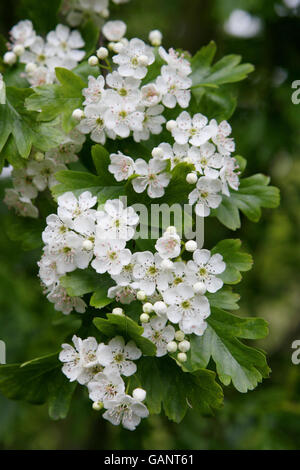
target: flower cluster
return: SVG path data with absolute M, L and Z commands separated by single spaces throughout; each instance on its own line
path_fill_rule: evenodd
M 84 134 L 90 134 L 92 140 L 99 143 L 104 144 L 107 137 L 111 139 L 132 137 L 137 142 L 149 139 L 151 134 L 159 135 L 166 120 L 163 114 L 165 107 L 174 108 L 177 104 L 182 108 L 187 108 L 191 96 L 190 89 L 192 82 L 188 76 L 191 72 L 190 63 L 180 54 L 171 49 L 167 52 L 160 46 L 158 50 L 160 58 L 167 63 L 160 68 L 160 73 L 155 81 L 145 84 L 141 81 L 147 76 L 148 69 L 155 61 L 154 48 L 136 37 L 130 40 L 123 38 L 127 27 L 123 21 L 108 21 L 102 29 L 104 35 L 110 42 L 110 48 L 113 52 L 111 64 L 108 58 L 108 49 L 101 47 L 97 53 L 99 58 L 106 61 L 106 67 L 112 71 L 105 76 L 89 77 L 88 87 L 82 91 L 85 98 L 83 110 L 74 110 L 74 116 L 81 120 L 77 128 Z M 97 65 L 99 59 L 93 55 L 90 59 L 91 65 Z
M 149 414 L 147 407 L 142 403 L 146 396 L 145 390 L 138 388 L 133 390 L 132 396 L 128 395 L 125 390 L 125 383 L 122 377 L 130 377 L 136 372 L 137 367 L 134 361 L 140 358 L 142 354 L 133 341 L 129 341 L 126 345 L 123 337 L 118 336 L 111 339 L 107 345 L 103 343 L 98 344 L 94 336 L 83 340 L 73 335 L 73 343 L 75 348 L 68 344 L 63 344 L 59 357 L 60 361 L 64 363 L 62 370 L 64 374 L 68 377 L 70 381 L 77 381 L 88 388 L 89 396 L 93 403 L 94 410 L 106 409 L 102 417 L 115 425 L 121 424 L 127 429 L 133 431 L 143 418 L 147 417 Z
M 109 0 L 64 0 L 61 10 L 62 14 L 66 17 L 66 21 L 73 27 L 80 25 L 86 18 L 91 17 L 97 25 L 101 26 L 103 19 L 109 17 Z M 119 4 L 126 3 L 130 0 L 111 0 L 115 4 Z
M 25 64 L 25 75 L 31 86 L 36 86 L 44 84 L 52 84 L 55 80 L 55 68 L 60 66 L 71 70 L 75 68 L 85 55 L 85 51 L 82 50 L 85 44 L 78 30 L 71 31 L 69 27 L 59 24 L 54 31 L 49 32 L 45 40 L 36 34 L 31 21 L 24 20 L 15 25 L 10 32 L 11 41 L 9 45 L 10 51 L 4 55 L 4 62 L 12 66 L 19 59 L 20 63 Z
M 24 162 L 24 168 L 14 169 L 12 173 L 12 180 L 13 188 L 6 189 L 4 202 L 11 208 L 14 208 L 19 215 L 26 217 L 37 218 L 39 213 L 34 201 L 37 197 L 39 192 L 49 189 L 56 184 L 55 173 L 59 171 L 67 169 L 67 164 L 78 160 L 77 154 L 81 149 L 85 139 L 77 130 L 72 130 L 65 138 L 59 146 L 44 153 L 37 151 L 33 149 L 28 161 Z
M 175 121 L 168 121 L 167 127 L 171 132 L 175 141 L 174 145 L 164 142 L 152 150 L 152 159 L 148 162 L 140 158 L 135 161 L 130 157 L 120 152 L 110 155 L 111 164 L 109 166 L 109 170 L 114 176 L 117 181 L 126 180 L 133 175 L 132 184 L 135 191 L 140 194 L 147 188 L 149 198 L 157 198 L 162 196 L 171 179 L 171 171 L 179 164 L 185 162 L 193 165 L 194 170 L 187 175 L 187 183 L 196 184 L 196 188 L 189 194 L 189 204 L 197 203 L 195 212 L 200 216 L 208 216 L 211 208 L 216 209 L 222 201 L 222 194 L 230 197 L 229 187 L 235 190 L 239 189 L 239 167 L 235 158 L 230 155 L 235 149 L 234 139 L 230 138 L 231 128 L 228 122 L 224 121 L 219 124 L 214 120 L 209 121 L 206 117 L 199 113 L 192 117 L 184 110 Z

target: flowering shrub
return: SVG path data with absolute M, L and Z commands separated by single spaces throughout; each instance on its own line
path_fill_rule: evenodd
M 154 223 L 142 214 L 141 205 L 148 211 L 148 217 L 156 204 L 169 208 L 177 204 L 184 214 L 186 206 L 193 207 L 189 221 L 190 230 L 211 216 L 233 231 L 240 227 L 240 211 L 253 222 L 259 221 L 262 207 L 276 207 L 279 201 L 278 189 L 268 185 L 270 179 L 260 174 L 243 178 L 246 160 L 235 154 L 235 143 L 229 121 L 236 104 L 225 85 L 243 80 L 253 69 L 250 64 L 240 64 L 240 56 L 229 55 L 213 64 L 216 48 L 214 42 L 202 48 L 193 57 L 187 52 L 163 48 L 161 31 L 151 30 L 148 44 L 138 38 L 127 39 L 124 21 L 107 21 L 109 0 L 64 1 L 61 12 L 68 25 L 60 24 L 44 38 L 37 35 L 30 20 L 22 21 L 12 28 L 0 82 L 0 137 L 1 163 L 13 165 L 12 187 L 6 191 L 5 201 L 16 213 L 9 231 L 13 238 L 22 241 L 23 248 L 43 247 L 38 273 L 45 294 L 56 310 L 79 319 L 79 326 L 70 321 L 65 344 L 57 345 L 60 351 L 20 365 L 0 366 L 0 391 L 9 397 L 35 403 L 48 402 L 50 415 L 53 419 L 65 418 L 77 383 L 86 388 L 95 410 L 103 410 L 103 418 L 132 431 L 150 413 L 164 412 L 172 420 L 180 422 L 189 406 L 205 414 L 222 406 L 222 386 L 232 383 L 241 393 L 253 389 L 269 372 L 264 353 L 243 343 L 240 339 L 260 339 L 267 334 L 266 322 L 257 318 L 241 318 L 229 312 L 238 309 L 239 296 L 229 287 L 241 281 L 241 272 L 251 269 L 252 257 L 242 251 L 239 239 L 225 239 L 212 248 L 207 240 L 203 248 L 183 230 L 186 220 L 166 225 L 159 220 L 156 237 L 140 237 L 141 226 Z M 88 45 L 81 31 L 90 30 Z

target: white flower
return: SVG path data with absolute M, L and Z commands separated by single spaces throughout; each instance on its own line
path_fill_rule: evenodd
M 128 77 L 130 76 L 138 79 L 142 79 L 146 76 L 147 72 L 147 67 L 153 63 L 155 59 L 155 57 L 151 47 L 146 45 L 143 41 L 137 38 L 129 40 L 128 45 L 124 46 L 120 53 L 114 56 L 113 57 L 113 62 L 119 65 L 118 70 L 121 76 Z M 146 59 L 147 66 L 143 64 L 141 66 L 139 60 L 141 56 Z
M 197 215 L 204 217 L 209 216 L 211 208 L 215 209 L 221 204 L 222 200 L 222 196 L 218 194 L 221 191 L 222 187 L 221 181 L 218 179 L 213 179 L 205 177 L 202 177 L 198 180 L 196 188 L 189 194 L 189 202 L 192 206 L 196 201 L 197 203 L 195 210 Z
M 110 155 L 111 164 L 108 166 L 108 170 L 114 175 L 115 179 L 119 182 L 128 179 L 134 172 L 134 160 L 130 157 L 123 154 L 122 152 L 118 151 L 118 153 Z
M 57 212 L 59 217 L 71 228 L 73 228 L 81 233 L 80 226 L 81 222 L 81 218 L 84 218 L 84 223 L 86 223 L 86 219 L 88 216 L 91 220 L 95 220 L 96 212 L 93 208 L 97 202 L 97 197 L 92 195 L 88 190 L 80 194 L 78 198 L 71 192 L 69 191 L 58 197 L 58 207 Z
M 28 20 L 23 20 L 25 21 L 21 21 L 14 26 L 10 31 L 10 35 L 14 44 L 23 45 L 25 48 L 31 46 L 35 40 L 36 36 L 36 34 L 33 28 L 32 22 Z
M 141 89 L 141 104 L 145 106 L 154 106 L 158 104 L 161 100 L 161 94 L 158 89 L 156 85 L 153 83 L 149 83 L 151 84 L 144 85 Z
M 113 131 L 107 132 L 107 129 L 105 128 L 104 117 L 105 107 L 98 104 L 99 105 L 88 105 L 85 109 L 85 116 L 80 122 L 77 127 L 78 130 L 84 134 L 91 134 L 91 139 L 95 142 L 105 144 L 106 140 L 106 134 L 108 134 L 110 138 L 115 138 L 115 134 Z
M 102 32 L 106 38 L 110 41 L 119 41 L 123 38 L 126 33 L 127 26 L 126 25 L 123 21 L 117 20 L 115 21 L 109 21 L 105 23 L 102 29 Z
M 4 201 L 9 208 L 14 208 L 18 214 L 24 217 L 28 217 L 37 218 L 39 214 L 38 209 L 34 206 L 29 198 L 23 196 L 17 191 L 10 188 L 5 190 L 5 196 Z
M 230 197 L 230 193 L 229 190 L 228 185 L 233 189 L 237 191 L 239 188 L 240 181 L 239 180 L 239 172 L 235 172 L 239 167 L 235 159 L 228 156 L 224 156 L 222 162 L 222 168 L 220 172 L 220 178 L 222 182 L 222 193 Z
M 177 233 L 171 233 L 167 231 L 157 240 L 155 247 L 161 257 L 161 258 L 165 259 L 170 258 L 175 258 L 179 256 L 181 249 L 181 240 Z
M 62 59 L 66 61 L 66 68 L 72 68 L 77 65 L 77 63 L 81 61 L 85 55 L 85 51 L 78 49 L 83 48 L 85 44 L 78 30 L 70 31 L 70 28 L 64 25 L 58 24 L 55 31 L 51 31 L 47 36 L 47 45 L 48 51 Z
M 47 298 L 50 302 L 54 303 L 55 310 L 59 311 L 66 315 L 70 314 L 74 310 L 79 313 L 84 313 L 87 306 L 85 302 L 79 297 L 73 296 L 75 297 L 69 297 L 65 289 L 58 285 L 56 286 L 48 293 Z
M 179 323 L 179 326 L 182 331 L 187 334 L 191 334 L 202 335 L 206 327 L 205 319 L 210 315 L 210 308 L 208 300 L 205 296 L 195 295 L 192 287 L 186 283 L 182 283 L 177 287 L 169 289 L 164 292 L 164 300 L 169 306 L 167 312 L 168 319 L 173 323 Z
M 200 148 L 192 147 L 191 148 L 188 153 L 188 158 L 192 161 L 195 166 L 196 170 L 201 174 L 213 179 L 219 177 L 220 171 L 219 171 L 222 167 L 223 161 L 223 157 L 219 154 L 215 152 L 215 146 L 208 142 L 200 146 Z
M 112 371 L 108 371 L 104 372 L 101 372 L 95 375 L 92 380 L 88 383 L 89 397 L 94 402 L 102 402 L 105 400 L 109 400 L 118 399 L 120 396 L 125 394 L 125 386 L 124 382 L 118 373 Z
M 157 287 L 159 291 L 160 290 L 164 290 L 168 287 L 168 283 L 171 282 L 172 278 L 171 272 L 168 270 L 163 270 L 161 266 L 162 259 L 157 252 L 154 256 L 149 250 L 144 252 L 138 253 L 136 255 L 136 263 L 133 269 L 133 273 L 134 277 L 137 281 L 137 287 L 148 295 L 152 295 Z
M 70 382 L 77 381 L 81 384 L 85 384 L 91 380 L 95 374 L 95 369 L 97 369 L 98 363 L 96 354 L 98 346 L 96 339 L 93 336 L 83 340 L 74 335 L 72 339 L 75 349 L 70 344 L 62 344 L 62 350 L 59 356 L 59 360 L 64 363 L 62 370 L 65 375 L 69 378 Z
M 107 370 L 116 372 L 127 377 L 132 375 L 136 372 L 137 368 L 136 364 L 132 361 L 141 358 L 142 352 L 136 346 L 136 344 L 132 341 L 130 341 L 125 345 L 124 337 L 118 336 L 109 341 L 108 345 L 98 348 L 97 355 L 99 363 L 105 367 L 104 371 L 106 372 Z
M 124 428 L 129 430 L 134 431 L 141 420 L 141 418 L 146 418 L 149 414 L 148 410 L 144 404 L 126 394 L 123 398 L 116 400 L 105 401 L 104 405 L 107 409 L 103 415 L 103 418 L 109 421 L 111 424 L 116 425 L 122 424 Z
M 54 256 L 49 253 L 48 247 L 45 247 L 41 260 L 37 263 L 39 267 L 39 276 L 42 282 L 45 287 L 56 287 L 59 283 L 59 275 L 57 271 L 56 261 Z
M 177 103 L 183 108 L 187 108 L 189 104 L 191 96 L 190 89 L 192 85 L 192 80 L 187 77 L 179 75 L 175 70 L 167 66 L 163 66 L 161 69 L 161 75 L 157 77 L 156 81 L 156 85 L 157 89 L 162 96 L 162 102 L 166 107 L 170 108 L 174 108 Z
M 46 219 L 47 226 L 46 227 L 42 234 L 42 239 L 45 244 L 56 245 L 64 244 L 66 236 L 69 231 L 69 227 L 55 214 L 50 214 Z
M 163 47 L 159 47 L 159 54 L 164 61 L 171 67 L 183 76 L 187 76 L 188 75 L 192 72 L 190 62 L 184 58 L 184 55 L 177 52 L 173 49 L 171 48 L 167 53 Z
M 112 240 L 119 239 L 127 241 L 133 238 L 136 226 L 139 222 L 139 218 L 138 216 L 132 207 L 124 208 L 122 201 L 116 199 L 112 200 L 107 200 L 104 206 L 104 211 L 97 211 L 97 224 L 96 239 L 107 239 Z
M 218 152 L 224 156 L 230 156 L 231 153 L 235 151 L 235 146 L 234 139 L 228 137 L 231 133 L 232 130 L 231 127 L 227 121 L 222 121 L 218 127 L 218 131 L 217 131 L 216 135 L 214 135 L 212 139 L 218 149 Z
M 175 333 L 175 328 L 171 325 L 166 326 L 167 318 L 161 317 L 154 317 L 150 319 L 150 323 L 145 323 L 142 325 L 144 329 L 143 336 L 151 340 L 155 344 L 157 349 L 156 352 L 156 356 L 159 357 L 164 356 L 167 352 L 167 344 L 174 339 Z
M 166 143 L 162 143 L 157 147 L 162 150 L 162 158 L 160 159 L 166 160 L 170 160 L 171 164 L 171 169 L 172 169 L 178 164 L 184 161 L 187 156 L 188 150 L 189 150 L 189 146 L 188 144 L 184 145 L 182 145 L 175 143 L 172 148 L 171 144 Z
M 157 106 L 152 106 L 146 109 L 142 125 L 143 125 L 143 129 L 140 131 L 134 131 L 133 135 L 135 142 L 139 142 L 142 140 L 148 140 L 150 136 L 150 133 L 156 135 L 162 133 L 162 126 L 166 121 L 165 117 L 161 114 L 165 108 L 161 105 L 155 105 Z
M 112 275 L 120 274 L 122 267 L 130 263 L 131 258 L 131 254 L 130 250 L 125 248 L 126 242 L 123 240 L 118 239 L 110 241 L 100 240 L 102 239 L 96 239 L 94 251 L 96 257 L 93 261 L 91 265 L 97 272 L 101 274 L 107 272 Z
M 136 300 L 136 290 L 132 287 L 129 285 L 124 286 L 118 285 L 116 286 L 110 287 L 107 294 L 108 298 L 112 298 L 116 299 L 116 301 L 121 303 L 124 304 L 129 304 L 135 300 Z
M 208 292 L 214 293 L 223 287 L 223 281 L 219 278 L 215 276 L 222 273 L 226 269 L 226 265 L 223 260 L 223 257 L 219 254 L 215 254 L 211 256 L 210 251 L 205 249 L 198 250 L 193 253 L 193 261 L 188 261 L 187 266 L 188 273 L 192 274 L 192 276 L 196 276 L 196 282 L 200 282 L 204 283 Z
M 116 70 L 110 74 L 108 74 L 106 78 L 106 82 L 108 86 L 116 91 L 124 101 L 130 101 L 133 103 L 138 104 L 140 97 L 140 92 L 139 88 L 140 84 L 140 80 L 132 77 L 122 77 Z M 109 101 L 112 94 L 107 94 Z
M 33 199 L 38 195 L 38 191 L 37 188 L 33 182 L 32 177 L 28 174 L 26 169 L 15 169 L 12 171 L 12 175 L 13 185 L 15 190 L 21 193 L 22 196 L 29 199 Z
M 55 173 L 59 171 L 67 169 L 65 165 L 61 163 L 56 163 L 53 159 L 46 158 L 40 162 L 34 161 L 30 161 L 28 165 L 27 170 L 28 175 L 32 177 L 32 181 L 40 191 L 44 190 L 48 187 L 50 188 L 58 183 L 55 177 Z
M 105 91 L 105 89 L 104 91 L 105 81 L 102 75 L 99 75 L 96 80 L 96 78 L 92 76 L 88 76 L 88 87 L 83 89 L 82 93 L 85 98 L 84 105 L 96 104 L 100 102 L 102 98 Z
M 147 193 L 150 198 L 157 198 L 163 196 L 165 191 L 164 187 L 167 187 L 172 176 L 164 171 L 166 167 L 166 162 L 153 159 L 150 160 L 148 164 L 144 159 L 137 159 L 135 162 L 135 168 L 136 172 L 139 176 L 131 181 L 134 189 L 137 193 L 142 193 L 147 187 Z
M 83 244 L 84 239 L 76 233 L 70 231 L 66 233 L 65 238 L 62 244 L 55 245 L 51 245 L 50 253 L 56 255 L 56 264 L 58 273 L 62 275 L 68 272 L 71 272 L 77 268 L 82 269 L 86 269 L 93 256 L 93 253 L 84 249 Z
M 117 135 L 123 138 L 129 137 L 131 131 L 141 131 L 143 128 L 144 113 L 136 110 L 136 104 L 130 100 L 126 100 L 122 99 L 122 97 L 112 90 L 110 90 L 110 94 L 108 90 L 107 92 L 106 99 L 109 100 L 108 108 L 104 115 L 104 119 L 106 127 Z
M 73 129 L 66 137 L 64 141 L 57 147 L 45 153 L 45 157 L 54 160 L 58 163 L 68 163 L 77 161 L 78 159 L 77 153 L 79 153 L 82 148 L 85 138 L 77 129 Z
M 176 142 L 180 144 L 184 144 L 189 143 L 195 146 L 199 146 L 205 143 L 210 139 L 217 134 L 218 126 L 216 120 L 211 120 L 209 124 L 207 117 L 199 113 L 191 117 L 189 113 L 185 111 L 183 111 L 176 120 L 176 127 L 172 130 L 172 134 Z

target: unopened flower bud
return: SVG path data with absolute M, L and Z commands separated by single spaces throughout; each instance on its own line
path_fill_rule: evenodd
M 177 343 L 174 341 L 172 341 L 167 344 L 167 351 L 170 353 L 175 353 L 177 350 Z
M 34 155 L 34 159 L 38 162 L 40 162 L 44 160 L 45 158 L 45 154 L 41 152 L 36 152 Z
M 10 65 L 14 65 L 16 63 L 17 59 L 17 57 L 14 52 L 6 52 L 4 55 L 3 60 L 5 64 Z
M 87 251 L 91 251 L 93 249 L 93 245 L 92 241 L 87 239 L 88 240 L 84 240 L 82 245 L 83 249 L 85 249 Z
M 92 407 L 95 411 L 99 411 L 103 409 L 104 406 L 102 402 L 98 401 L 100 402 L 94 402 L 92 406 Z
M 193 252 L 197 249 L 197 245 L 196 241 L 192 240 L 190 240 L 185 243 L 185 249 L 189 252 Z
M 112 311 L 112 314 L 122 316 L 124 315 L 124 312 L 122 308 L 116 307 L 118 308 L 114 308 Z
M 140 315 L 140 319 L 141 323 L 148 323 L 150 318 L 148 314 L 147 313 L 143 313 Z
M 149 40 L 152 46 L 153 46 L 157 47 L 161 45 L 162 41 L 162 37 L 163 37 L 162 33 L 158 30 L 157 29 L 155 30 L 150 31 L 149 36 Z
M 183 331 L 179 330 L 177 331 L 176 331 L 175 335 L 175 339 L 178 341 L 183 341 L 185 337 L 185 335 Z
M 73 111 L 72 116 L 76 121 L 80 121 L 84 116 L 84 114 L 83 110 L 82 110 L 78 108 Z
M 166 127 L 168 131 L 172 132 L 172 131 L 176 126 L 177 128 L 177 124 L 175 120 L 170 120 L 166 123 Z
M 193 289 L 195 293 L 195 294 L 199 294 L 201 295 L 205 294 L 205 293 L 207 290 L 205 284 L 202 282 L 198 282 L 193 285 Z
M 144 304 L 143 307 L 143 311 L 144 313 L 148 313 L 148 314 L 152 312 L 153 312 L 153 305 L 150 303 L 148 302 Z
M 178 348 L 181 352 L 185 353 L 190 350 L 190 342 L 186 340 L 184 340 L 179 343 Z
M 147 66 L 149 61 L 147 56 L 145 55 L 141 55 L 138 57 L 138 61 L 139 65 L 143 66 Z
M 162 149 L 163 148 L 157 147 L 155 147 L 152 151 L 152 156 L 153 158 L 162 159 L 164 155 L 164 153 Z
M 88 60 L 88 64 L 91 66 L 97 66 L 99 63 L 98 57 L 94 55 L 92 56 L 90 56 Z
M 168 228 L 167 226 L 166 232 L 170 233 L 171 234 L 176 234 L 177 232 L 177 230 L 175 226 L 169 226 Z
M 144 389 L 140 388 L 137 388 L 133 390 L 132 394 L 133 398 L 141 402 L 145 400 L 146 396 L 146 391 Z
M 101 15 L 103 18 L 108 18 L 110 14 L 109 10 L 106 8 L 102 10 Z
M 122 42 L 117 42 L 116 43 L 115 42 L 113 46 L 113 50 L 115 53 L 119 53 L 123 50 L 124 46 Z
M 34 74 L 37 69 L 37 65 L 35 63 L 31 62 L 30 62 L 26 64 L 25 68 L 25 72 L 29 74 Z
M 177 354 L 177 359 L 179 362 L 183 362 L 182 363 L 187 361 L 187 355 L 183 352 L 181 352 Z
M 158 301 L 154 303 L 153 308 L 156 314 L 159 315 L 165 315 L 167 311 L 167 305 L 162 301 Z
M 21 56 L 24 52 L 25 50 L 23 45 L 19 44 L 15 45 L 13 49 L 13 53 L 17 56 Z
M 146 295 L 144 291 L 141 290 L 137 292 L 137 300 L 144 301 L 146 299 Z
M 108 57 L 109 53 L 107 48 L 103 47 L 100 47 L 97 51 L 97 57 L 101 60 L 102 60 Z
M 189 184 L 196 184 L 198 179 L 197 175 L 195 174 L 197 173 L 188 173 L 186 177 L 186 182 Z

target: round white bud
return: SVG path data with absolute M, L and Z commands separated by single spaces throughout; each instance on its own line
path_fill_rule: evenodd
M 117 307 L 112 310 L 112 314 L 122 316 L 124 315 L 124 312 L 122 308 Z
M 25 50 L 23 45 L 19 44 L 17 44 L 13 49 L 13 53 L 17 56 L 21 56 L 24 52 Z
M 114 42 L 109 42 L 107 47 L 109 48 L 107 49 L 114 51 L 114 47 L 116 43 Z
M 201 295 L 205 294 L 205 293 L 207 290 L 205 284 L 202 282 L 198 282 L 193 285 L 193 289 L 195 293 L 195 294 L 199 294 Z
M 143 311 L 144 313 L 148 313 L 148 314 L 152 312 L 153 312 L 153 305 L 150 303 L 148 302 L 144 304 L 143 307 Z
M 164 155 L 164 153 L 162 149 L 163 148 L 156 147 L 154 148 L 153 149 L 151 153 L 153 158 L 162 159 Z
M 177 360 L 180 362 L 186 362 L 187 360 L 187 355 L 183 352 L 181 352 L 177 354 Z
M 185 249 L 189 252 L 193 252 L 197 249 L 197 245 L 196 241 L 192 240 L 190 240 L 185 243 Z
M 94 402 L 92 406 L 92 407 L 95 411 L 99 411 L 104 408 L 102 407 L 104 406 L 102 402 Z
M 35 63 L 31 62 L 30 62 L 26 64 L 25 68 L 25 72 L 29 74 L 34 74 L 37 69 L 37 65 Z
M 124 44 L 121 42 L 116 42 L 118 43 L 114 43 L 113 47 L 113 51 L 116 53 L 120 53 L 123 49 L 124 48 Z
M 161 268 L 165 270 L 169 270 L 173 269 L 174 264 L 171 260 L 167 259 L 163 259 L 161 263 Z
M 82 248 L 86 250 L 87 251 L 91 251 L 93 248 L 93 244 L 91 240 L 85 239 L 87 240 L 84 240 L 82 244 Z
M 152 46 L 156 46 L 157 47 L 161 45 L 163 36 L 161 32 L 160 31 L 156 29 L 151 31 L 150 32 L 148 37 L 150 42 Z
M 88 64 L 91 66 L 97 66 L 99 63 L 98 57 L 94 55 L 92 56 L 90 56 L 88 60 Z
M 102 60 L 108 57 L 109 53 L 107 48 L 105 47 L 100 47 L 97 51 L 96 53 L 98 58 L 101 60 Z
M 107 9 L 109 8 L 106 8 L 102 10 L 101 15 L 103 18 L 108 18 L 110 14 L 109 10 Z
M 178 341 L 183 341 L 185 337 L 185 335 L 183 331 L 179 330 L 177 331 L 176 331 L 175 335 L 175 339 Z
M 133 398 L 141 402 L 145 400 L 146 396 L 146 391 L 144 389 L 140 388 L 137 388 L 133 390 L 132 394 Z
M 170 341 L 167 345 L 167 351 L 170 353 L 175 353 L 177 350 L 177 343 L 174 341 Z
M 146 299 L 146 295 L 144 291 L 141 290 L 137 292 L 137 299 L 141 301 L 144 301 Z
M 45 158 L 45 154 L 41 152 L 36 152 L 34 155 L 34 159 L 38 162 L 40 162 L 44 160 Z
M 10 65 L 14 65 L 16 63 L 17 59 L 17 57 L 14 52 L 6 52 L 4 55 L 3 60 L 5 64 Z
M 82 110 L 78 108 L 79 109 L 75 109 L 72 114 L 73 119 L 77 120 L 75 121 L 79 121 L 84 117 L 84 113 L 83 110 Z
M 168 131 L 172 132 L 172 131 L 176 126 L 177 128 L 177 124 L 175 120 L 170 120 L 166 123 L 166 127 Z
M 154 303 L 153 308 L 156 314 L 159 315 L 165 315 L 167 311 L 167 305 L 162 301 L 158 301 Z
M 150 318 L 148 314 L 147 313 L 143 313 L 140 315 L 140 319 L 141 323 L 148 323 L 148 322 Z
M 169 226 L 168 228 L 167 226 L 166 232 L 170 233 L 171 234 L 176 234 L 177 232 L 177 230 L 175 226 Z
M 181 352 L 185 353 L 190 350 L 190 342 L 186 340 L 184 340 L 179 343 L 178 348 Z
M 198 179 L 197 175 L 194 173 L 188 173 L 186 177 L 186 182 L 189 184 L 196 184 Z
M 138 58 L 138 64 L 142 66 L 147 66 L 149 62 L 149 60 L 147 56 L 142 54 Z

